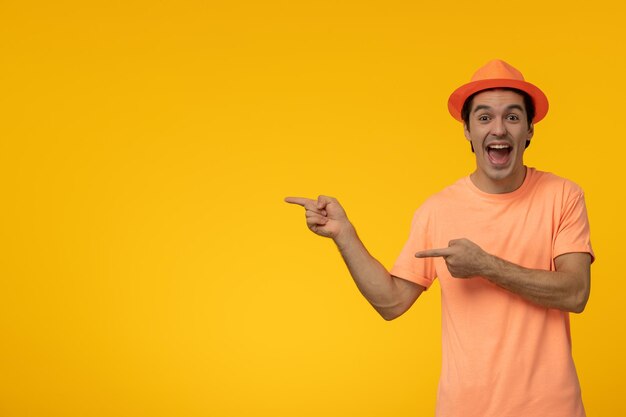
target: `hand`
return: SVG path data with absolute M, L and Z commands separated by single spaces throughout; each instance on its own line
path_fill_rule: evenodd
M 438 257 L 443 257 L 447 267 L 451 275 L 456 278 L 470 278 L 484 274 L 488 267 L 491 256 L 476 244 L 467 239 L 456 239 L 450 241 L 448 247 L 421 251 L 416 253 L 415 257 L 419 258 Z
M 338 237 L 343 234 L 352 227 L 343 208 L 335 198 L 320 195 L 317 200 L 315 200 L 299 197 L 288 197 L 284 199 L 287 203 L 299 205 L 305 208 L 305 213 L 307 225 L 309 229 L 320 236 L 327 237 L 337 240 Z

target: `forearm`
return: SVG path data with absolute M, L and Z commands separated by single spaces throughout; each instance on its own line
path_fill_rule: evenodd
M 354 229 L 351 224 L 349 228 L 340 238 L 334 240 L 344 260 L 355 283 L 362 294 L 386 321 L 397 317 L 403 313 L 410 307 L 421 292 L 415 284 L 405 282 L 390 275 L 386 268 L 369 253 Z
M 555 271 L 549 271 L 525 268 L 502 259 L 488 253 L 470 240 L 463 238 L 451 240 L 447 248 L 438 248 L 421 251 L 414 255 L 419 258 L 434 257 L 443 257 L 450 273 L 453 277 L 463 279 L 478 277 L 483 277 L 501 287 L 519 295 L 528 300 L 544 307 L 574 312 L 582 312 L 589 296 L 590 282 L 590 271 L 591 257 L 589 253 L 581 252 L 566 253 L 554 258 Z
M 515 293 L 532 302 L 544 307 L 579 313 L 583 311 L 589 296 L 589 286 L 588 263 L 586 270 L 583 266 L 577 269 L 570 269 L 562 271 L 557 267 L 557 271 L 550 271 L 525 268 L 493 256 L 489 255 L 482 276 L 501 287 Z

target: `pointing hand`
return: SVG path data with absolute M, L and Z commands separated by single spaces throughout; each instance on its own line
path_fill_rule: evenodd
M 336 199 L 331 197 L 320 195 L 317 200 L 299 197 L 288 197 L 284 199 L 287 203 L 299 205 L 305 209 L 306 222 L 309 229 L 318 235 L 335 239 L 346 230 L 351 227 L 350 223 L 343 208 Z
M 418 252 L 414 256 L 418 258 L 439 257 L 443 257 L 450 274 L 454 277 L 459 278 L 468 278 L 483 275 L 489 264 L 490 255 L 483 250 L 478 245 L 467 239 L 456 239 L 450 241 L 448 247 L 444 248 L 431 249 Z

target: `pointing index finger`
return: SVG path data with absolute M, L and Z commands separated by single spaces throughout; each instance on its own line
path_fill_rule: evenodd
M 313 202 L 313 200 L 301 197 L 287 197 L 283 200 L 288 203 L 293 204 L 299 205 L 303 207 L 308 203 Z
M 451 252 L 451 248 L 447 247 L 445 248 L 438 248 L 425 250 L 415 253 L 415 257 L 418 258 L 442 257 L 448 256 L 452 254 Z

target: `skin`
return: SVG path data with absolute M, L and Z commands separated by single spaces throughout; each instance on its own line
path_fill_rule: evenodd
M 470 176 L 473 183 L 482 191 L 495 194 L 511 192 L 520 187 L 524 180 L 526 171 L 523 161 L 526 141 L 532 139 L 534 128 L 532 124 L 528 125 L 523 97 L 515 92 L 507 90 L 489 90 L 477 94 L 474 98 L 469 120 L 469 126 L 464 124 L 464 133 L 467 140 L 471 142 L 475 151 L 476 169 Z M 501 165 L 491 163 L 487 150 L 488 145 L 507 145 L 511 147 L 508 163 Z
M 521 296 L 529 301 L 542 306 L 572 312 L 579 313 L 583 311 L 588 299 L 590 290 L 590 255 L 586 253 L 569 253 L 558 256 L 555 260 L 556 271 L 550 271 L 530 269 L 519 266 L 487 253 L 474 243 L 467 239 L 451 240 L 448 247 L 417 252 L 415 256 L 419 258 L 434 257 L 443 257 L 450 272 L 453 277 L 463 279 L 471 279 L 479 276 L 485 278 L 502 287 Z
M 477 279 L 481 277 L 540 306 L 578 313 L 583 311 L 589 296 L 590 286 L 590 255 L 586 253 L 567 253 L 555 258 L 556 271 L 535 270 L 522 267 L 490 254 L 468 239 L 457 239 L 449 242 L 448 247 L 421 251 L 414 255 L 419 258 L 443 257 L 452 276 L 459 279 Z M 522 96 L 514 92 L 503 90 L 489 90 L 476 95 L 472 107 L 469 125 L 464 125 L 465 138 L 472 142 L 475 151 L 476 169 L 470 176 L 473 183 L 481 190 L 488 193 L 505 193 L 513 191 L 522 186 L 526 173 L 523 157 L 526 141 L 531 139 L 534 132 L 532 124 L 528 125 Z M 337 199 L 320 195 L 317 200 L 299 197 L 287 197 L 284 201 L 304 207 L 308 229 L 319 235 L 332 239 L 338 248 L 359 290 L 385 320 L 391 320 L 406 312 L 426 288 L 419 285 L 391 275 L 366 249 Z M 496 144 L 509 146 L 511 150 L 507 159 L 495 161 L 489 157 L 488 146 Z
M 506 90 L 489 90 L 475 95 L 470 113 L 469 126 L 464 124 L 463 128 L 466 139 L 472 143 L 476 160 L 476 169 L 470 176 L 473 183 L 481 190 L 493 194 L 508 193 L 515 190 L 521 186 L 526 176 L 526 170 L 523 159 L 526 141 L 532 139 L 534 131 L 533 124 L 527 124 L 523 97 L 515 92 Z M 491 162 L 487 151 L 487 146 L 498 144 L 511 146 L 508 163 L 502 165 L 498 165 Z

